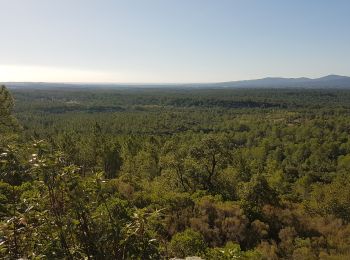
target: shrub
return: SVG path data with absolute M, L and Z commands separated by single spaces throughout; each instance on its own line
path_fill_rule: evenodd
M 178 233 L 174 235 L 170 243 L 170 249 L 172 254 L 177 257 L 182 257 L 199 255 L 203 254 L 206 248 L 206 244 L 205 243 L 202 235 L 201 234 L 190 229 L 188 229 L 183 232 Z

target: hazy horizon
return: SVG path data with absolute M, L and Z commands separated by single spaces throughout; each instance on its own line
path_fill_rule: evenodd
M 348 75 L 350 66 L 350 35 L 347 30 L 350 20 L 348 13 L 350 2 L 345 0 L 305 1 L 300 0 L 283 2 L 275 0 L 255 1 L 235 0 L 211 1 L 207 0 L 171 1 L 152 0 L 148 1 L 95 1 L 91 0 L 81 1 L 10 0 L 0 2 L 2 13 L 0 27 L 3 39 L 0 43 L 0 82 L 98 83 L 111 84 L 164 84 L 209 83 L 277 77 L 294 78 L 302 77 L 317 78 L 331 74 Z
M 94 85 L 92 84 L 111 85 L 180 85 L 203 84 L 210 84 L 230 82 L 251 81 L 261 80 L 268 79 L 305 79 L 316 80 L 324 77 L 331 76 L 335 76 L 346 77 L 350 78 L 350 76 L 346 75 L 328 74 L 327 75 L 323 75 L 320 77 L 313 78 L 301 76 L 299 77 L 288 77 L 272 76 L 268 76 L 261 78 L 256 78 L 236 80 L 224 81 L 202 82 L 86 82 L 77 82 L 79 81 L 74 82 L 52 81 L 0 81 L 0 83 L 4 84 L 9 83 L 16 83 L 21 84 L 19 83 L 42 84 L 77 84 L 77 85 L 81 84 Z

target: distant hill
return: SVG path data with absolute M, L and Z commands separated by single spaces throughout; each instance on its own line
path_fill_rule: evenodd
M 95 83 L 91 84 L 87 83 L 61 83 L 29 82 L 5 82 L 0 84 L 4 84 L 11 88 L 36 88 L 40 89 L 51 88 L 93 88 L 97 87 L 108 88 L 127 88 L 131 87 L 136 88 L 160 88 L 164 87 L 179 88 L 185 88 L 189 87 L 194 88 L 287 88 L 291 87 L 308 88 L 350 88 L 350 77 L 337 75 L 329 75 L 327 76 L 313 79 L 304 77 L 296 78 L 268 77 L 260 79 L 224 82 L 212 83 L 208 83 L 170 84 L 165 83 L 163 84 L 110 84 L 100 83 L 102 84 Z
M 350 88 L 350 77 L 345 76 L 333 75 L 329 75 L 324 77 L 312 79 L 303 77 L 299 78 L 287 78 L 269 77 L 260 79 L 250 80 L 237 81 L 225 82 L 210 84 L 204 84 L 212 87 L 240 88 L 248 87 L 251 88 L 282 88 L 291 87 L 314 88 Z

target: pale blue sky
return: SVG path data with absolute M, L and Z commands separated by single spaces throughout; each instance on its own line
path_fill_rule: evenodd
M 209 82 L 248 79 L 272 76 L 297 77 L 301 76 L 316 77 L 332 73 L 337 74 L 350 75 L 350 0 L 123 0 L 0 0 L 0 81 L 118 82 Z

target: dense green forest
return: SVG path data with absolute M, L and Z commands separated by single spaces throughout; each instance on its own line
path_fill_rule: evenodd
M 224 260 L 229 259 L 350 259 L 350 89 L 256 89 L 136 88 L 18 88 L 9 90 L 1 86 L 0 91 L 0 258 L 7 259 L 167 259 L 174 257 L 198 256 L 204 259 Z

